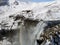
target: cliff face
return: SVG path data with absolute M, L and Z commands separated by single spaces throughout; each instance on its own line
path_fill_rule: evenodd
M 57 1 L 49 2 L 35 3 L 28 3 L 28 4 L 24 2 L 20 2 L 16 0 L 17 1 L 14 0 L 13 2 L 9 2 L 8 5 L 3 5 L 5 6 L 1 5 L 0 8 L 0 30 L 1 40 L 3 40 L 2 44 L 3 42 L 3 45 L 4 45 L 4 41 L 5 39 L 5 42 L 7 42 L 11 45 L 48 45 L 53 43 L 54 44 L 56 43 L 52 41 L 51 43 L 51 37 L 49 33 L 50 33 L 53 35 L 54 34 L 54 36 L 56 34 L 55 31 L 56 28 L 53 27 L 57 25 L 60 23 L 60 5 L 59 7 L 60 3 Z M 49 35 L 43 35 L 47 33 Z M 58 40 L 56 44 L 59 45 L 58 42 Z M 50 32 L 48 31 L 50 31 L 50 29 L 53 31 Z M 57 32 L 59 32 L 58 28 L 59 29 L 58 27 Z M 9 41 L 6 41 L 7 39 Z M 7 45 L 9 44 L 5 43 Z M 10 1 L 12 0 L 8 0 Z M 51 32 L 53 32 L 53 34 L 52 33 Z M 57 37 L 56 35 L 55 37 Z M 52 30 L 53 29 L 55 30 Z

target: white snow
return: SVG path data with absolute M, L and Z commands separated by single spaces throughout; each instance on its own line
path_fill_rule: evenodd
M 12 19 L 9 18 L 10 15 L 14 15 L 15 16 L 15 15 L 18 15 L 18 14 L 24 16 L 25 18 L 29 18 L 29 19 L 35 20 L 38 19 L 40 21 L 41 20 L 47 21 L 47 20 L 60 20 L 60 6 L 59 5 L 60 5 L 60 3 L 59 3 L 60 1 L 59 0 L 57 1 L 57 0 L 54 1 L 52 2 L 40 2 L 40 3 L 36 3 L 36 2 L 29 2 L 30 3 L 20 2 L 16 0 L 18 2 L 18 5 L 14 4 L 15 0 L 12 1 L 12 0 L 9 0 L 9 3 L 11 5 L 7 6 L 6 4 L 5 6 L 0 6 L 0 22 L 4 21 L 10 24 L 9 25 L 12 25 L 13 22 L 14 22 L 14 19 L 13 18 Z M 26 14 L 26 13 L 22 14 L 23 12 L 22 12 L 23 10 L 32 10 L 33 11 L 33 15 L 32 15 L 29 13 L 29 14 Z M 28 15 L 31 15 L 31 17 L 29 17 Z M 10 21 L 10 20 L 12 20 Z M 17 26 L 17 25 L 16 26 Z

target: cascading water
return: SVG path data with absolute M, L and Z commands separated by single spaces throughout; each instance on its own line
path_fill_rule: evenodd
M 42 21 L 40 21 L 35 28 L 35 33 L 34 31 L 35 39 L 35 45 L 37 45 L 37 40 L 39 40 L 41 34 L 44 30 L 44 28 L 46 25 L 47 24 Z
M 20 32 L 20 39 L 21 45 L 37 45 L 37 43 L 38 45 L 37 40 L 39 40 L 41 34 L 44 30 L 44 28 L 46 25 L 47 24 L 42 21 L 39 22 L 35 21 L 30 20 L 32 21 L 28 20 L 26 21 L 25 21 L 24 25 L 21 27 Z M 25 27 L 25 28 L 24 29 L 24 27 Z

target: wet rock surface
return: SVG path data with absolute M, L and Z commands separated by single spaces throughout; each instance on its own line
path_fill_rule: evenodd
M 36 42 L 38 42 L 38 45 L 56 45 L 60 45 L 60 24 L 58 22 L 60 21 L 57 21 L 57 23 L 55 22 L 56 23 L 51 23 L 54 21 L 50 22 L 49 23 L 51 24 L 47 24 L 47 29 L 46 26 L 43 32 L 40 36 L 40 39 Z M 49 41 L 51 43 L 48 43 Z M 48 39 L 48 42 L 47 41 Z M 43 41 L 43 42 L 42 43 L 42 41 Z M 43 44 L 43 43 L 44 43 L 45 44 Z M 46 44 L 46 43 L 47 43 L 48 44 Z

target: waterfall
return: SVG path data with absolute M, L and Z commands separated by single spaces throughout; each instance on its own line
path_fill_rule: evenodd
M 44 28 L 46 25 L 47 24 L 43 22 L 45 21 L 41 21 L 37 23 L 36 24 L 36 20 L 35 22 L 33 21 L 27 21 L 26 20 L 25 25 L 22 26 L 20 30 L 20 41 L 21 45 L 37 45 L 37 39 L 41 38 L 40 37 L 41 33 L 43 33 L 44 29 Z M 25 27 L 25 28 L 24 29 L 24 27 Z
M 42 32 L 43 34 L 44 28 L 47 24 L 43 22 L 45 21 L 40 21 L 35 28 L 34 34 L 35 36 L 35 45 L 37 45 L 37 39 L 39 39 L 41 34 Z

